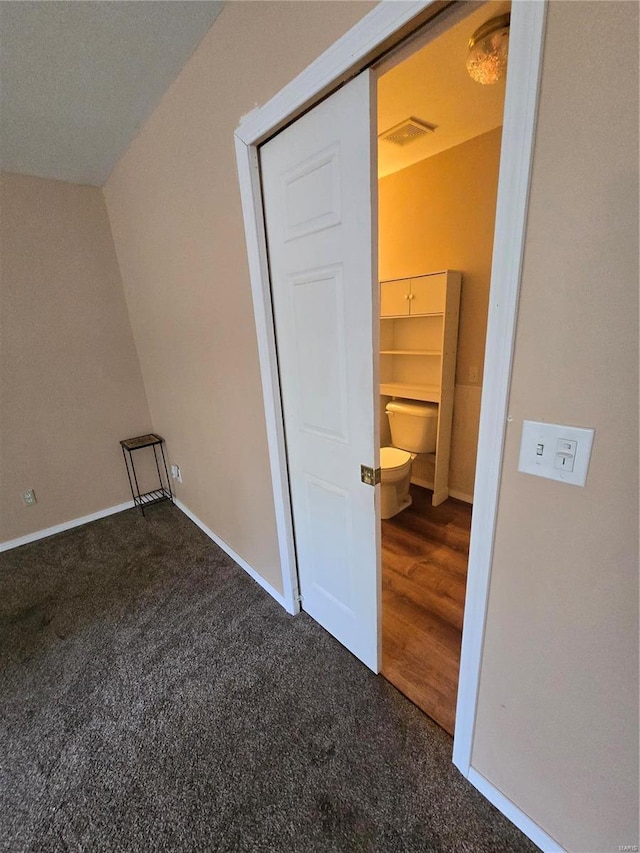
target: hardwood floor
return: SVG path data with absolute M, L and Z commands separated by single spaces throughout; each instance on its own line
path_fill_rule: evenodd
M 412 485 L 413 505 L 390 520 L 382 520 L 382 674 L 405 695 L 447 731 L 453 735 L 471 520 L 471 506 L 451 498 L 436 508 L 431 505 L 431 492 Z

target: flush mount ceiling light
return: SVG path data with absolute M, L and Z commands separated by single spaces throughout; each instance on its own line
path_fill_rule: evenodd
M 399 145 L 404 146 L 421 138 L 435 130 L 436 126 L 423 121 L 412 116 L 396 125 L 379 134 L 379 139 Z
M 484 85 L 493 84 L 503 77 L 506 71 L 508 52 L 510 14 L 503 14 L 489 20 L 474 32 L 469 42 L 469 53 L 466 64 L 467 69 L 471 77 L 476 81 Z

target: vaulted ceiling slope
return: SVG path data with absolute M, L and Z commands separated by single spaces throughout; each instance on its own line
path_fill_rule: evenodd
M 98 186 L 103 184 L 139 127 L 150 114 L 218 15 L 224 3 L 174 0 L 123 2 L 96 0 L 89 2 L 40 2 L 6 0 L 0 3 L 0 164 L 3 170 Z

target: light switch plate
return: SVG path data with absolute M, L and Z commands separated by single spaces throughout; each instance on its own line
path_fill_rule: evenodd
M 524 420 L 523 424 L 518 471 L 579 486 L 585 485 L 589 465 L 594 434 L 593 429 Z

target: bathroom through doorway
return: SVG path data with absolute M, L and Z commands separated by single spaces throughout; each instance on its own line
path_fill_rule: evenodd
M 435 38 L 419 37 L 378 67 L 378 164 L 379 278 L 381 283 L 380 374 L 380 447 L 405 451 L 410 460 L 409 506 L 385 518 L 385 495 L 382 499 L 382 675 L 452 735 L 454 730 L 482 387 L 506 77 L 488 86 L 471 79 L 466 67 L 470 38 L 483 24 L 510 14 L 509 2 L 487 2 Z M 433 407 L 437 415 L 437 440 L 416 453 L 418 445 L 394 440 L 391 431 L 396 405 Z M 416 301 L 419 286 L 435 287 L 444 273 L 444 303 Z M 383 484 L 396 475 L 403 460 L 383 450 L 381 460 Z M 460 274 L 460 296 L 448 292 L 456 272 Z M 384 288 L 399 295 L 397 301 L 387 299 Z

